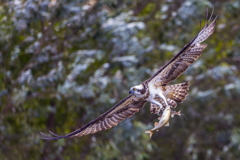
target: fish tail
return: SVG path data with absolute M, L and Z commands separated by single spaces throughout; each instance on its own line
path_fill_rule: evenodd
M 152 130 L 148 130 L 144 132 L 148 134 L 149 134 L 150 138 L 152 137 L 153 133 L 153 131 Z

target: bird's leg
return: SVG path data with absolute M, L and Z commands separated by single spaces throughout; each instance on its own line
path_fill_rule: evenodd
M 160 98 L 162 98 L 167 108 L 168 104 L 167 101 L 165 97 L 160 90 L 157 94 Z
M 153 98 L 150 102 L 160 107 L 160 109 L 163 108 L 162 104 L 157 101 L 154 99 Z

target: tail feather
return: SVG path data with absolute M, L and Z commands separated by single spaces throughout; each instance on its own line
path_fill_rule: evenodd
M 166 91 L 166 97 L 167 97 L 179 103 L 181 103 L 184 99 L 185 101 L 187 94 L 188 96 L 188 92 L 187 92 L 189 89 L 190 84 L 189 82 L 185 82 L 183 83 L 172 85 L 170 85 L 165 87 Z

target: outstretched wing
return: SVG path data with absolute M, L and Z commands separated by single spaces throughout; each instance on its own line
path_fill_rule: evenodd
M 80 137 L 84 135 L 92 134 L 97 132 L 106 130 L 112 128 L 125 119 L 133 115 L 137 112 L 144 106 L 147 101 L 141 99 L 130 95 L 124 99 L 112 108 L 94 120 L 93 120 L 85 125 L 79 129 L 75 131 L 63 136 L 57 135 L 49 131 L 53 136 L 53 137 L 47 135 L 43 133 L 40 134 L 43 136 L 41 139 L 48 140 L 55 140 L 63 138 L 78 137 Z
M 166 85 L 170 82 L 174 80 L 178 77 L 194 62 L 199 58 L 203 52 L 203 51 L 207 45 L 205 44 L 199 44 L 208 38 L 214 31 L 214 29 L 216 22 L 216 20 L 217 16 L 210 24 L 210 19 L 208 22 L 202 29 L 195 38 L 194 38 L 186 45 L 184 47 L 180 52 L 176 55 L 166 64 L 153 76 L 149 79 L 146 81 L 152 83 L 157 86 Z

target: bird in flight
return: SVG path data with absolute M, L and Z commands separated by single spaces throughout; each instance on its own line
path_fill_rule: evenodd
M 45 134 L 40 132 L 43 137 L 40 139 L 47 140 L 56 140 L 64 138 L 80 137 L 86 135 L 91 134 L 109 129 L 117 125 L 122 121 L 138 112 L 147 102 L 151 102 L 150 111 L 156 114 L 161 114 L 165 108 L 174 108 L 185 99 L 187 95 L 187 91 L 190 84 L 187 82 L 182 83 L 173 85 L 167 85 L 172 81 L 179 77 L 188 67 L 200 57 L 207 45 L 205 44 L 200 44 L 204 41 L 213 33 L 216 23 L 216 18 L 212 19 L 211 16 L 207 23 L 203 27 L 200 31 L 188 44 L 184 46 L 182 50 L 177 54 L 168 62 L 162 67 L 149 79 L 143 82 L 139 85 L 134 86 L 130 88 L 128 96 L 122 100 L 112 108 L 95 119 L 78 129 L 68 134 L 61 136 L 49 131 L 49 133 L 53 136 L 49 136 Z

